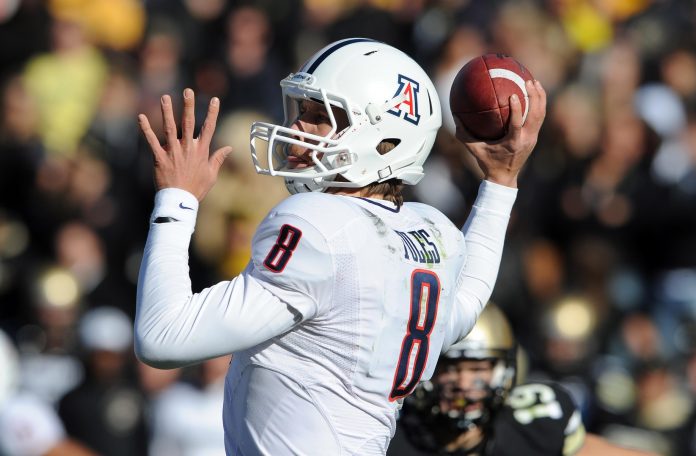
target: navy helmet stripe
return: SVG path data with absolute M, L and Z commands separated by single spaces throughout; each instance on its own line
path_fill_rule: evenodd
M 311 74 L 315 71 L 320 64 L 334 52 L 339 49 L 347 45 L 359 42 L 378 42 L 372 39 L 362 38 L 354 38 L 352 39 L 347 39 L 339 42 L 332 46 L 319 56 L 311 65 L 305 72 Z

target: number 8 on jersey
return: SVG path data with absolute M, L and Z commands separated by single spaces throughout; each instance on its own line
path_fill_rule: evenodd
M 285 223 L 281 228 L 276 242 L 269 252 L 263 263 L 266 268 L 275 273 L 279 273 L 284 270 L 300 240 L 302 233 L 299 229 Z
M 407 332 L 402 342 L 402 346 L 391 392 L 389 398 L 392 401 L 409 394 L 418 383 L 427 363 L 429 347 L 429 337 L 434 327 L 436 320 L 440 289 L 439 277 L 432 271 L 418 269 L 413 271 L 411 279 L 411 292 L 410 315 L 407 327 Z

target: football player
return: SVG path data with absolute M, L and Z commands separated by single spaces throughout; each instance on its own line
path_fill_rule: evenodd
M 507 319 L 498 307 L 489 302 L 471 332 L 465 339 L 455 344 L 441 357 L 432 380 L 424 383 L 407 399 L 401 412 L 397 434 L 388 454 L 414 456 L 425 454 L 485 456 L 523 455 L 528 456 L 600 456 L 604 455 L 627 456 L 648 456 L 646 452 L 631 450 L 613 445 L 597 435 L 586 434 L 580 414 L 568 392 L 556 383 L 531 383 L 515 386 L 517 347 Z M 414 447 L 409 446 L 404 439 L 408 439 Z
M 156 367 L 175 367 L 234 352 L 226 383 L 223 418 L 227 453 L 236 455 L 335 454 L 384 455 L 396 425 L 396 414 L 402 399 L 433 372 L 438 354 L 467 334 L 490 296 L 497 274 L 508 220 L 517 192 L 517 175 L 534 147 L 545 113 L 546 95 L 539 82 L 528 82 L 529 114 L 523 123 L 519 99 L 511 97 L 512 114 L 508 134 L 502 140 L 488 143 L 469 140 L 466 144 L 485 174 L 468 220 L 461 231 L 436 209 L 422 204 L 403 203 L 400 186 L 416 184 L 423 177 L 423 167 L 441 123 L 441 108 L 432 81 L 415 61 L 395 48 L 370 39 L 355 38 L 334 42 L 313 55 L 299 70 L 281 81 L 285 116 L 283 125 L 259 122 L 251 126 L 251 154 L 257 172 L 283 178 L 292 195 L 273 208 L 252 237 L 252 257 L 242 274 L 193 294 L 188 273 L 188 248 L 199 204 L 213 184 L 228 148 L 208 154 L 220 102 L 213 97 L 199 137 L 194 138 L 194 92 L 186 88 L 179 140 L 170 97 L 161 97 L 166 145 L 161 146 L 145 115 L 138 118 L 153 154 L 157 192 L 138 283 L 135 348 L 140 359 Z

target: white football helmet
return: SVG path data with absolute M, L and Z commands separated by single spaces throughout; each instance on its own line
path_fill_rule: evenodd
M 265 122 L 255 122 L 251 128 L 251 154 L 257 173 L 284 177 L 289 193 L 323 191 L 329 187 L 361 187 L 395 178 L 406 184 L 416 184 L 423 176 L 423 163 L 429 154 L 441 122 L 441 106 L 434 86 L 427 74 L 415 61 L 402 52 L 386 44 L 365 38 L 351 38 L 332 43 L 313 55 L 299 70 L 281 81 L 285 118 L 283 126 Z M 299 105 L 305 99 L 325 104 L 333 129 L 324 137 L 301 132 L 290 128 L 299 115 Z M 289 168 L 286 149 L 292 143 L 311 150 L 313 166 L 297 169 Z M 338 132 L 331 106 L 344 109 L 350 126 Z M 394 149 L 382 156 L 377 150 L 378 144 L 385 140 L 397 144 Z

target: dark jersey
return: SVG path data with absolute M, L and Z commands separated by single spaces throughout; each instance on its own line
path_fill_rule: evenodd
M 459 455 L 502 456 L 522 455 L 529 456 L 568 456 L 578 452 L 584 441 L 585 431 L 580 415 L 567 391 L 559 385 L 550 383 L 533 383 L 519 386 L 513 389 L 504 405 L 495 415 L 487 427 L 484 440 L 475 450 L 452 453 Z M 399 423 L 396 434 L 389 448 L 387 456 L 417 456 L 449 453 L 419 450 L 408 441 L 408 431 Z

